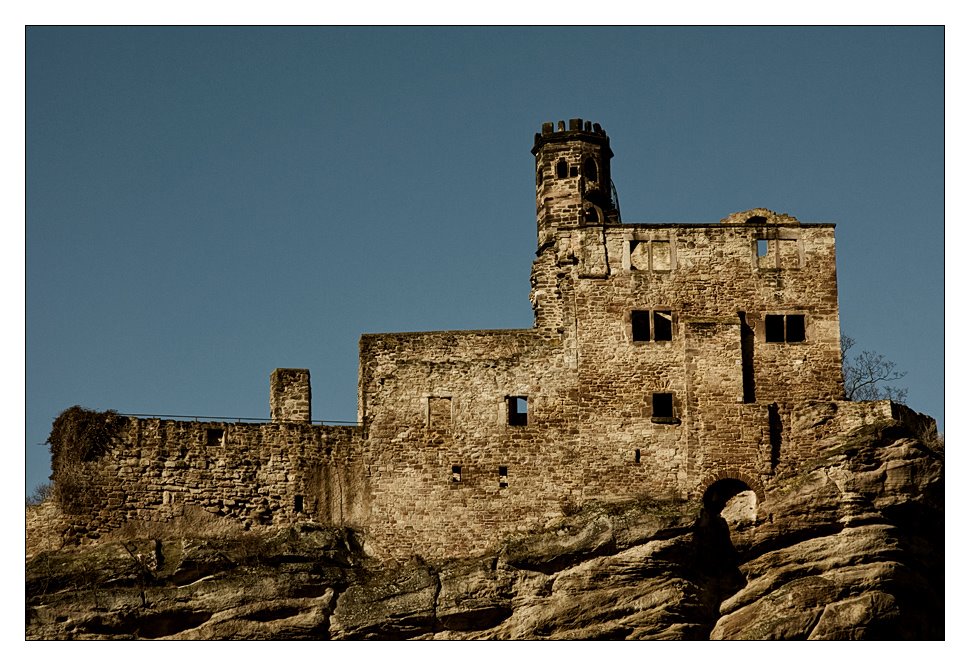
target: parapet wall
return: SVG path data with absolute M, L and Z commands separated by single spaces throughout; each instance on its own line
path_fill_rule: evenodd
M 363 444 L 359 429 L 288 422 L 268 424 L 184 421 L 130 418 L 108 451 L 97 461 L 83 463 L 85 482 L 79 489 L 85 496 L 76 499 L 89 510 L 68 516 L 74 534 L 90 536 L 119 527 L 126 521 L 162 521 L 181 516 L 187 504 L 198 506 L 213 514 L 234 519 L 245 525 L 272 525 L 312 519 L 325 524 L 354 524 L 365 519 L 369 502 Z M 55 478 L 59 474 L 55 461 Z

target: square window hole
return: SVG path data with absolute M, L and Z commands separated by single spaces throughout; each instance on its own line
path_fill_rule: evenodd
M 225 431 L 221 428 L 206 428 L 206 446 L 220 446 L 224 444 L 225 438 Z

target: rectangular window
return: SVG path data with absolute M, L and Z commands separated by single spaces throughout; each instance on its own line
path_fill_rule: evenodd
M 653 315 L 654 333 L 654 341 L 668 341 L 672 340 L 672 315 L 670 311 L 654 311 Z
M 805 341 L 805 315 L 799 314 L 779 315 L 765 315 L 765 342 L 781 343 L 785 342 L 792 343 Z
M 675 425 L 681 423 L 680 419 L 675 416 L 674 410 L 673 393 L 665 392 L 652 393 L 652 414 L 651 419 L 652 423 L 671 424 Z
M 628 243 L 630 263 L 630 271 L 653 271 L 666 272 L 672 270 L 672 254 L 670 241 L 664 240 L 630 240 Z
M 633 341 L 650 341 L 650 311 L 634 311 L 631 313 L 632 333 Z
M 757 239 L 757 255 L 759 258 L 768 256 L 769 251 L 768 248 L 768 239 Z
M 528 422 L 528 402 L 527 397 L 521 396 L 509 396 L 506 398 L 508 413 L 508 425 L 515 426 L 525 426 Z
M 294 512 L 298 514 L 303 513 L 304 509 L 304 499 L 302 495 L 294 495 Z
M 661 311 L 631 311 L 631 329 L 633 342 L 666 341 L 671 341 L 673 332 L 672 319 L 672 311 L 665 310 Z
M 461 466 L 457 465 L 453 465 L 451 469 L 452 469 L 452 473 L 451 478 L 452 483 L 460 483 L 462 479 L 461 476 Z
M 673 393 L 653 393 L 652 399 L 653 409 L 652 417 L 656 418 L 673 418 Z
M 206 442 L 207 446 L 220 446 L 224 444 L 225 436 L 225 431 L 220 428 L 208 428 L 206 431 Z
M 636 448 L 635 453 L 634 460 L 637 465 L 641 462 L 641 450 Z
M 500 466 L 498 470 L 499 482 L 499 488 L 508 488 L 508 470 L 507 466 Z

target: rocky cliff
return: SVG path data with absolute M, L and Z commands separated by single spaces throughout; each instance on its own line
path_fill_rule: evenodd
M 537 531 L 517 536 L 486 558 L 430 563 L 417 554 L 410 562 L 391 565 L 368 558 L 365 538 L 351 531 L 306 523 L 282 530 L 242 531 L 200 515 L 171 524 L 128 526 L 93 545 L 56 548 L 40 539 L 43 524 L 57 521 L 52 507 L 28 508 L 27 638 L 332 639 L 537 639 L 943 639 L 944 608 L 943 448 L 921 440 L 896 422 L 870 424 L 821 442 L 818 459 L 771 481 L 761 499 L 742 486 L 723 485 L 699 503 L 650 500 L 579 507 Z

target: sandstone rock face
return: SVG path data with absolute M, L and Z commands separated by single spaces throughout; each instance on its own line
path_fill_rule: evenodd
M 720 514 L 698 504 L 642 500 L 621 505 L 589 504 L 574 514 L 551 520 L 543 529 L 508 540 L 501 550 L 480 558 L 431 562 L 419 557 L 396 565 L 366 557 L 366 535 L 306 523 L 279 530 L 209 531 L 198 536 L 159 529 L 110 534 L 93 546 L 42 550 L 27 560 L 27 637 L 37 639 L 97 638 L 252 639 L 828 639 L 943 638 L 943 457 L 898 426 L 886 421 L 819 443 L 819 459 L 767 486 L 761 505 L 745 491 L 730 499 Z

